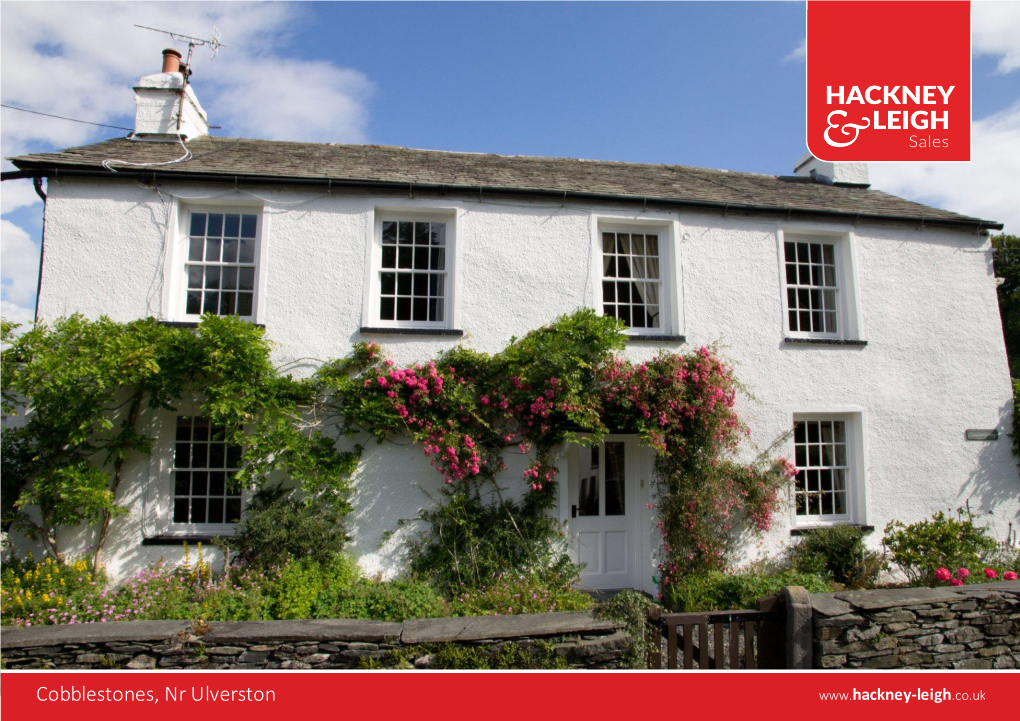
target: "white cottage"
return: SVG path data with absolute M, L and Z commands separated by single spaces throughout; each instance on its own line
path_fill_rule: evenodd
M 237 314 L 265 327 L 279 362 L 298 374 L 311 372 L 318 360 L 345 355 L 354 340 L 379 341 L 398 362 L 413 363 L 459 343 L 489 352 L 564 313 L 586 306 L 623 319 L 630 325 L 627 354 L 633 358 L 718 342 L 752 395 L 741 395 L 738 409 L 761 449 L 798 424 L 785 452 L 804 469 L 804 480 L 754 554 L 778 551 L 803 529 L 842 521 L 881 529 L 891 519 L 914 521 L 967 502 L 1001 537 L 1018 517 L 1016 459 L 1010 454 L 1011 393 L 987 232 L 1002 225 L 910 202 L 869 188 L 866 167 L 801 159 L 792 176 L 759 175 L 688 167 L 415 150 L 397 147 L 279 142 L 209 136 L 206 115 L 171 54 L 162 73 L 141 79 L 135 132 L 131 136 L 58 152 L 15 157 L 16 176 L 48 179 L 38 315 L 44 321 L 75 312 L 125 321 L 151 315 L 168 324 L 195 324 L 202 312 Z M 571 447 L 562 454 L 558 509 L 590 587 L 654 589 L 652 512 L 646 508 L 653 458 L 631 438 L 614 437 L 594 455 Z M 178 434 L 209 458 L 210 477 L 233 462 L 226 450 L 206 443 L 201 419 L 183 424 L 171 413 L 151 413 L 145 423 L 158 442 L 153 458 L 133 463 L 119 498 L 131 512 L 114 520 L 105 558 L 112 577 L 120 579 L 159 557 L 179 554 L 181 541 L 229 533 L 244 504 L 218 483 L 174 489 L 172 449 Z M 355 484 L 354 550 L 365 570 L 392 576 L 401 566 L 401 535 L 383 537 L 428 502 L 425 493 L 442 483 L 418 448 L 371 445 Z M 72 554 L 91 543 L 86 534 L 70 535 L 63 544 Z M 607 457 L 624 472 L 606 480 Z M 522 468 L 510 466 L 507 483 L 514 483 Z

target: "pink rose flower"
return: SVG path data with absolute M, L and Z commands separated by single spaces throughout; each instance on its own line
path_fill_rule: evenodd
M 957 571 L 957 577 L 963 580 L 967 579 L 970 574 L 969 570 L 966 568 L 959 568 Z
M 963 581 L 957 578 L 952 578 L 950 581 L 950 585 L 953 586 L 961 586 L 963 585 Z
M 1007 571 L 1003 573 L 1003 579 L 1009 581 L 1013 581 L 1018 579 L 1018 574 L 1013 571 Z
M 998 577 L 998 573 L 993 569 L 987 567 L 984 571 L 984 574 L 987 579 L 994 579 Z
M 935 578 L 940 581 L 948 581 L 951 577 L 951 573 L 948 569 L 944 568 L 939 568 L 935 573 Z

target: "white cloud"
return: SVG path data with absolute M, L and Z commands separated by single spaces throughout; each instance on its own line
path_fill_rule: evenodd
M 216 115 L 225 127 L 232 130 L 232 135 L 268 139 L 349 142 L 362 142 L 365 138 L 364 129 L 367 122 L 365 101 L 372 91 L 372 86 L 365 75 L 357 71 L 337 67 L 329 62 L 270 58 L 261 58 L 240 66 L 233 66 L 224 73 L 226 81 L 217 95 L 210 116 Z M 267 103 L 267 89 L 271 89 L 272 99 Z
M 42 201 L 32 186 L 32 180 L 5 181 L 2 187 L 2 194 L 0 194 L 0 213 L 5 214 L 24 207 L 29 207 Z
M 288 57 L 288 48 L 293 47 L 306 10 L 292 3 L 135 3 L 54 3 L 4 2 L 0 39 L 0 92 L 3 102 L 43 112 L 107 124 L 133 126 L 134 111 L 133 86 L 140 76 L 160 72 L 162 48 L 172 46 L 186 52 L 186 45 L 159 34 L 133 27 L 138 24 L 209 37 L 216 25 L 225 44 L 215 60 L 207 48 L 195 50 L 193 87 L 214 125 L 224 126 L 218 134 L 242 137 L 364 143 L 368 121 L 367 101 L 374 87 L 365 74 L 321 60 L 304 60 Z M 4 157 L 83 144 L 127 132 L 101 128 L 4 109 L 0 129 L 0 154 Z M 34 295 L 36 267 L 19 259 L 31 240 L 27 233 L 5 219 L 3 229 L 3 314 L 24 314 Z M 2 185 L 2 214 L 39 202 L 29 181 L 8 181 Z M 3 170 L 12 169 L 4 160 Z
M 998 72 L 1007 73 L 1020 68 L 1020 2 L 977 2 L 972 5 L 972 46 L 974 54 L 999 56 Z
M 1020 203 L 1018 199 L 1018 179 L 1020 175 L 1020 100 L 1009 108 L 973 124 L 972 162 L 968 163 L 873 163 L 870 168 L 871 181 L 874 187 L 899 195 L 982 218 L 1005 222 L 1005 232 L 1020 233 Z
M 27 306 L 22 306 L 4 300 L 0 302 L 0 315 L 5 320 L 22 325 L 17 331 L 19 333 L 27 329 L 26 326 L 34 322 L 34 308 Z
M 806 61 L 806 37 L 800 43 L 784 60 L 788 62 L 791 61 Z
M 8 220 L 4 219 L 0 221 L 0 280 L 2 284 L 4 299 L 18 305 L 26 306 L 32 303 L 36 292 L 39 262 L 39 247 L 31 238 L 28 233 Z

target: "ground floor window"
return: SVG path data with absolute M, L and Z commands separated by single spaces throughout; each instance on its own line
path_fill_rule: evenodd
M 177 419 L 173 466 L 173 523 L 178 524 L 227 524 L 239 522 L 241 513 L 241 491 L 231 482 L 241 463 L 241 446 L 227 442 L 225 428 L 211 423 L 207 418 L 199 415 L 179 415 Z
M 847 422 L 841 419 L 829 418 L 796 419 L 794 427 L 795 461 L 798 470 L 795 480 L 795 508 L 798 520 L 845 520 L 849 518 L 851 505 L 851 472 Z

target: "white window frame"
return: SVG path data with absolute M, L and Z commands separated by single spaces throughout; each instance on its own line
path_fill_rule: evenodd
M 626 328 L 624 334 L 631 336 L 676 336 L 684 333 L 680 320 L 683 314 L 682 303 L 682 277 L 676 239 L 681 238 L 679 222 L 668 218 L 641 218 L 600 215 L 593 215 L 591 234 L 592 259 L 593 303 L 599 315 L 604 315 L 603 291 L 602 284 L 604 279 L 602 232 L 650 234 L 658 234 L 660 263 L 660 328 Z
M 845 408 L 831 411 L 817 410 L 790 413 L 790 432 L 798 421 L 841 421 L 845 424 L 847 452 L 847 512 L 841 515 L 811 516 L 797 515 L 794 480 L 790 486 L 790 514 L 792 527 L 800 529 L 823 527 L 842 524 L 862 525 L 867 523 L 868 494 L 867 479 L 867 456 L 865 448 L 866 420 L 863 410 Z M 796 462 L 795 442 L 791 432 L 789 460 Z
M 168 255 L 168 272 L 164 276 L 168 289 L 167 307 L 171 310 L 167 315 L 171 321 L 193 323 L 200 321 L 201 314 L 187 314 L 187 293 L 190 238 L 190 222 L 192 212 L 205 213 L 238 214 L 257 215 L 254 255 L 255 274 L 251 316 L 237 316 L 243 320 L 255 323 L 263 323 L 263 290 L 266 280 L 266 250 L 268 234 L 268 217 L 261 202 L 232 201 L 230 205 L 191 201 L 178 204 L 178 212 L 174 214 L 175 222 L 168 232 L 175 239 Z
M 861 328 L 854 260 L 854 249 L 855 243 L 852 231 L 822 229 L 806 226 L 792 226 L 778 229 L 777 233 L 782 311 L 782 329 L 785 337 L 802 339 L 859 340 L 861 336 Z M 785 250 L 787 242 L 798 242 L 830 244 L 834 246 L 834 253 L 836 280 L 836 310 L 837 332 L 827 332 L 795 330 L 790 329 L 788 290 Z
M 156 440 L 150 458 L 149 477 L 155 491 L 152 499 L 153 507 L 151 512 L 145 514 L 145 520 L 147 532 L 160 537 L 179 537 L 184 539 L 196 536 L 233 536 L 237 523 L 175 523 L 173 519 L 174 513 L 174 459 L 176 440 L 177 417 L 181 415 L 201 415 L 201 409 L 196 405 L 182 404 L 176 411 L 158 410 L 154 417 Z M 241 489 L 241 519 L 252 497 L 251 489 Z
M 375 208 L 370 226 L 370 237 L 368 243 L 367 274 L 364 291 L 362 326 L 366 328 L 441 330 L 458 329 L 459 311 L 457 302 L 459 286 L 457 269 L 458 265 L 457 230 L 458 213 L 454 208 L 410 207 Z M 381 276 L 384 271 L 382 267 L 382 224 L 388 221 L 445 223 L 445 272 L 444 321 L 421 321 L 381 320 Z

